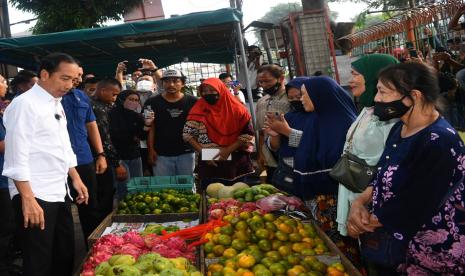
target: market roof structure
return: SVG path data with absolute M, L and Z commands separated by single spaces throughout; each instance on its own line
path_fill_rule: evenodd
M 394 17 L 383 22 L 367 28 L 358 32 L 348 35 L 338 39 L 338 44 L 348 50 L 360 46 L 369 42 L 384 38 L 407 30 L 409 25 L 409 20 L 412 23 L 412 27 L 431 23 L 438 20 L 438 16 L 445 14 L 452 16 L 458 9 L 462 5 L 462 1 L 458 0 L 451 0 L 441 4 L 431 4 L 410 9 Z
M 219 10 L 193 13 L 162 20 L 136 22 L 98 28 L 84 29 L 14 38 L 0 39 L 0 62 L 21 67 L 26 69 L 35 70 L 41 57 L 53 52 L 65 52 L 76 58 L 83 64 L 85 71 L 100 74 L 113 75 L 118 61 L 128 60 L 130 65 L 135 63 L 140 58 L 148 58 L 154 60 L 158 66 L 162 67 L 188 60 L 192 62 L 219 63 L 234 63 L 234 38 L 235 32 L 234 24 L 240 21 L 242 13 L 234 9 L 226 8 Z

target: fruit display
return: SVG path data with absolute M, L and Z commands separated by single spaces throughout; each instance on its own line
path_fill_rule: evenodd
M 241 202 L 254 202 L 271 195 L 275 194 L 282 195 L 287 194 L 270 184 L 261 184 L 250 187 L 246 184 L 241 182 L 237 182 L 232 186 L 226 186 L 220 183 L 213 183 L 207 186 L 206 192 L 209 197 L 209 202 L 213 203 L 219 200 L 233 198 Z
M 100 275 L 93 272 L 97 266 L 104 262 L 108 262 L 112 267 L 115 262 L 110 262 L 111 258 L 116 255 L 125 256 L 121 261 L 115 264 L 127 264 L 124 260 L 135 265 L 134 259 L 139 261 L 140 256 L 149 253 L 157 253 L 163 257 L 168 258 L 175 258 L 182 257 L 191 262 L 195 262 L 195 248 L 188 246 L 184 239 L 177 237 L 164 238 L 153 234 L 142 235 L 135 232 L 129 232 L 121 236 L 110 234 L 98 239 L 93 246 L 90 257 L 86 261 L 83 266 L 83 271 L 81 275 Z M 101 274 L 104 275 L 140 275 L 138 274 L 121 274 L 115 267 L 110 274 Z M 134 271 L 134 269 L 129 269 L 129 271 Z M 139 274 L 143 275 L 144 273 Z
M 137 259 L 130 255 L 114 255 L 109 259 L 97 265 L 94 271 L 90 271 L 80 274 L 83 276 L 111 276 L 115 275 L 135 276 L 139 276 L 143 275 L 148 276 L 156 275 L 163 276 L 201 276 L 202 274 L 193 266 L 192 266 L 188 260 L 182 257 L 174 258 L 165 258 L 156 253 L 147 253 L 138 257 Z
M 156 192 L 147 192 L 128 195 L 121 201 L 119 202 L 117 214 L 140 214 L 144 215 L 149 214 L 178 213 L 199 212 L 200 195 L 185 191 L 180 191 L 169 189 Z
M 162 235 L 163 232 L 170 233 L 180 230 L 180 229 L 178 226 L 174 225 L 170 225 L 166 226 L 159 224 L 148 224 L 145 228 L 141 234 L 151 234 Z
M 206 192 L 209 197 L 214 198 L 220 199 L 223 198 L 232 198 L 235 191 L 239 189 L 249 188 L 250 187 L 246 184 L 242 182 L 238 182 L 231 186 L 226 186 L 221 183 L 211 183 L 211 184 L 207 186 Z
M 265 214 L 256 211 L 252 212 L 242 212 L 237 216 L 225 216 L 223 219 L 230 223 L 224 226 L 215 228 L 213 232 L 206 234 L 205 238 L 209 240 L 203 247 L 207 258 L 215 261 L 208 266 L 208 275 L 241 275 L 245 276 L 250 275 L 339 275 L 337 274 L 328 274 L 329 267 L 318 259 L 317 255 L 329 254 L 329 250 L 322 239 L 318 236 L 314 227 L 310 224 L 304 224 L 297 220 L 284 215 L 278 217 L 271 213 Z M 340 265 L 331 266 L 331 271 L 337 268 L 341 269 Z M 340 271 L 344 276 L 344 267 Z
M 217 219 L 222 217 L 226 215 L 231 215 L 235 216 L 239 215 L 242 211 L 251 212 L 257 210 L 258 208 L 256 204 L 251 202 L 243 203 L 237 200 L 233 199 L 224 199 L 217 201 L 210 201 L 210 205 L 208 211 L 208 219 Z
M 240 188 L 234 191 L 233 195 L 234 199 L 236 199 L 241 202 L 254 202 L 274 194 L 282 195 L 286 194 L 270 184 L 261 184 L 259 185 L 253 186 L 249 188 Z

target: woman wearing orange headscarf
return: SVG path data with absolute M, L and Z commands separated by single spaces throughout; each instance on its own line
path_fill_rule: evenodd
M 218 148 L 219 152 L 213 161 L 205 161 L 199 160 L 197 170 L 204 186 L 212 182 L 220 182 L 224 184 L 229 185 L 242 180 L 245 176 L 254 172 L 250 156 L 255 141 L 253 128 L 250 123 L 251 117 L 245 106 L 232 96 L 225 84 L 220 80 L 216 78 L 209 78 L 203 82 L 200 88 L 200 93 L 201 99 L 194 105 L 189 114 L 184 128 L 183 137 L 185 141 L 190 143 L 197 152 L 202 156 L 202 149 L 209 148 Z M 231 154 L 231 160 L 227 159 Z

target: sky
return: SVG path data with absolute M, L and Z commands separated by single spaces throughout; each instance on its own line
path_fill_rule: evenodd
M 180 15 L 199 11 L 212 10 L 229 7 L 229 0 L 162 0 L 165 15 L 167 18 L 173 14 L 177 14 Z M 244 24 L 247 25 L 254 20 L 261 18 L 272 7 L 280 3 L 289 3 L 302 2 L 297 0 L 243 0 Z M 366 5 L 358 3 L 345 2 L 341 3 L 330 3 L 329 6 L 330 10 L 338 12 L 337 22 L 347 22 L 366 8 Z M 16 10 L 9 1 L 10 23 L 13 23 L 34 18 L 35 15 Z M 12 26 L 11 27 L 12 34 L 24 32 L 31 28 L 34 22 L 30 24 L 20 24 Z M 111 22 L 108 24 L 117 24 L 120 22 Z

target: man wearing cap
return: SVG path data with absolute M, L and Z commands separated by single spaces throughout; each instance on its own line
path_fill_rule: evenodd
M 153 167 L 153 172 L 155 176 L 192 175 L 195 163 L 193 150 L 182 138 L 183 128 L 190 110 L 198 99 L 196 97 L 183 93 L 183 89 L 185 85 L 186 77 L 178 69 L 169 69 L 164 71 L 161 78 L 164 92 L 146 101 L 146 106 L 150 106 L 155 114 L 155 119 L 149 134 L 148 141 L 148 161 Z

